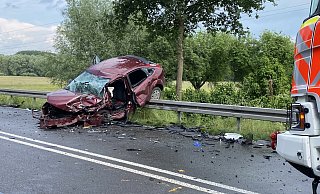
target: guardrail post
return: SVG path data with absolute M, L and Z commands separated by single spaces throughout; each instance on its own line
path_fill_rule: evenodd
M 33 97 L 33 100 L 32 105 L 34 109 L 36 105 L 36 97 Z
M 10 99 L 9 104 L 13 104 L 13 95 L 10 95 Z
M 237 131 L 240 132 L 241 130 L 241 118 L 239 117 L 237 117 Z
M 178 117 L 178 123 L 180 126 L 182 118 L 182 114 L 181 111 L 177 111 Z

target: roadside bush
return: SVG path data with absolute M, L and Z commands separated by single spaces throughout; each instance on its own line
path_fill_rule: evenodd
M 209 102 L 211 103 L 218 104 L 239 105 L 242 105 L 245 100 L 241 88 L 236 84 L 238 83 L 229 82 L 227 83 L 220 83 L 216 85 L 215 86 L 210 92 L 210 98 Z
M 182 94 L 182 100 L 185 101 L 205 103 L 234 105 L 247 106 L 269 108 L 286 109 L 287 104 L 292 103 L 292 99 L 289 93 L 275 95 L 271 96 L 263 95 L 259 97 L 254 98 L 248 95 L 248 93 L 243 90 L 243 86 L 240 83 L 229 82 L 225 83 L 219 83 L 214 86 L 211 91 L 202 90 L 186 89 Z M 163 99 L 171 100 L 175 100 L 175 89 L 173 85 L 169 85 L 171 86 L 165 88 L 163 92 Z
M 206 103 L 210 103 L 210 92 L 208 92 L 204 90 L 200 89 L 201 90 L 187 89 L 184 92 L 183 90 L 182 99 L 184 101 L 197 102 Z
M 163 91 L 162 92 L 162 98 L 166 100 L 176 100 L 176 94 L 175 87 L 172 85 L 168 85 L 170 86 L 165 87 Z
M 244 103 L 245 99 L 242 91 L 239 87 L 237 83 L 219 83 L 214 86 L 210 91 L 203 90 L 201 89 L 199 90 L 195 90 L 190 88 L 183 91 L 182 96 L 182 100 L 185 101 L 197 102 L 206 103 L 222 104 L 237 105 L 241 105 Z M 174 86 L 170 85 L 170 86 L 165 88 L 163 92 L 163 99 L 171 100 L 175 100 L 175 90 Z
M 264 96 L 252 100 L 247 102 L 246 106 L 260 107 L 265 108 L 271 108 L 282 109 L 286 109 L 286 108 L 288 104 L 293 102 L 293 100 L 289 94 L 278 94 L 280 95 L 272 96 L 273 97 Z

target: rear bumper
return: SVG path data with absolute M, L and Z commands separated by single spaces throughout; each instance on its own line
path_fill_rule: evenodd
M 292 134 L 288 131 L 282 134 L 278 134 L 277 139 L 277 153 L 287 160 L 290 164 L 301 172 L 308 176 L 312 178 L 316 177 L 320 177 L 320 136 L 308 136 L 296 135 Z
M 278 154 L 280 155 L 288 161 L 291 162 L 307 167 L 311 168 L 311 164 L 310 145 L 310 140 L 309 136 L 307 136 L 293 135 L 288 132 L 286 132 L 277 135 L 277 145 L 276 149 Z

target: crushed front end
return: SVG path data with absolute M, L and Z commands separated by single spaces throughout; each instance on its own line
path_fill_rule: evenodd
M 91 73 L 87 71 L 85 71 L 78 76 L 78 77 L 68 84 L 66 88 L 58 91 L 52 92 L 47 94 L 47 102 L 43 105 L 42 109 L 42 113 L 40 117 L 40 128 L 47 128 L 60 127 L 72 125 L 81 122 L 85 125 L 97 126 L 101 125 L 103 118 L 102 113 L 106 114 L 107 111 L 100 111 L 104 109 L 109 110 L 111 106 L 110 99 L 106 90 L 105 86 L 109 83 L 110 79 L 98 76 Z
M 49 93 L 47 96 L 47 102 L 43 105 L 41 114 L 40 119 L 40 128 L 47 128 L 60 127 L 72 125 L 80 122 L 87 126 L 97 126 L 101 125 L 104 119 L 103 117 L 106 112 L 101 110 L 109 109 L 111 103 L 107 100 L 103 100 L 93 95 L 89 94 L 79 94 L 66 90 L 60 90 L 60 91 Z
M 94 111 L 90 112 L 85 109 L 82 110 L 77 112 L 69 112 L 58 108 L 52 105 L 47 102 L 43 105 L 42 109 L 42 113 L 40 117 L 40 128 L 44 129 L 51 128 L 69 126 L 80 122 L 85 126 L 97 126 L 101 125 L 104 119 L 102 113 L 101 115 L 99 111 Z

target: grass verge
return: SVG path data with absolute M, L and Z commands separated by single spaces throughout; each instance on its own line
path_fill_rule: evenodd
M 33 98 L 23 97 L 17 97 L 13 96 L 13 97 L 6 95 L 0 95 L 0 105 L 12 106 L 14 107 L 34 109 L 40 110 L 42 106 L 46 101 L 46 99 L 41 99 L 37 98 L 35 101 Z
M 272 132 L 277 131 L 282 131 L 285 129 L 285 125 L 283 123 L 245 119 L 241 119 L 241 129 L 242 130 L 238 131 L 237 126 L 237 120 L 236 118 L 216 116 L 195 114 L 182 113 L 182 120 L 181 124 L 187 127 L 200 127 L 211 134 L 216 135 L 227 132 L 231 132 L 240 133 L 245 137 L 253 135 L 254 140 L 263 139 L 267 140 Z M 178 123 L 178 118 L 176 112 L 170 111 L 150 109 L 144 108 L 146 109 L 138 109 L 135 113 L 130 119 L 131 121 L 136 122 L 147 125 L 162 126 Z

